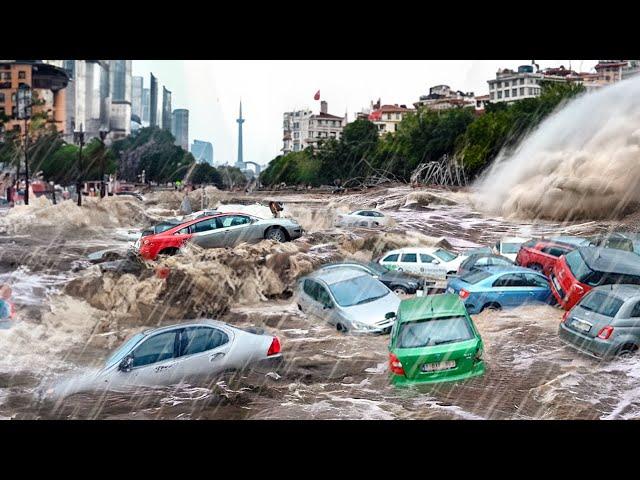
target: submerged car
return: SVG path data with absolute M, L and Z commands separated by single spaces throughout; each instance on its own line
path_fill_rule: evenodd
M 640 284 L 640 258 L 637 254 L 617 249 L 594 247 L 580 247 L 558 259 L 550 276 L 551 285 L 553 294 L 560 305 L 566 310 L 572 308 L 588 291 L 597 286 L 616 284 Z
M 559 327 L 559 336 L 562 341 L 572 347 L 586 354 L 600 358 L 609 358 L 617 356 L 628 356 L 635 353 L 640 346 L 640 285 L 608 285 L 594 288 L 588 293 L 570 310 L 566 312 Z
M 489 249 L 489 253 L 481 253 L 469 255 L 460 265 L 457 272 L 459 277 L 472 271 L 494 266 L 512 266 L 514 263 L 509 259 L 503 256 L 494 254 Z
M 387 226 L 390 222 L 390 218 L 381 212 L 376 210 L 359 210 L 346 214 L 337 214 L 334 225 L 339 227 L 350 226 L 375 227 L 382 226 Z
M 530 269 L 515 266 L 513 267 L 489 267 L 485 269 L 472 272 L 462 277 L 453 279 L 448 282 L 447 293 L 458 294 L 464 302 L 468 312 L 475 315 L 488 308 L 493 309 L 499 309 L 505 307 L 514 307 L 529 303 L 550 303 L 552 296 L 548 281 L 543 274 Z
M 576 248 L 574 245 L 550 240 L 542 239 L 540 240 L 532 240 L 523 244 L 520 249 L 516 257 L 516 264 L 528 268 L 541 272 L 548 276 L 552 271 L 559 257 L 567 254 Z
M 407 247 L 387 252 L 378 263 L 391 270 L 404 271 L 435 278 L 443 278 L 443 271 L 445 275 L 456 273 L 460 265 L 467 257 L 439 247 Z
M 210 320 L 198 320 L 192 322 L 148 330 L 137 334 L 130 338 L 107 359 L 103 367 L 93 375 L 74 382 L 68 382 L 58 387 L 58 395 L 66 396 L 87 389 L 101 388 L 106 390 L 140 386 L 152 387 L 173 385 L 183 382 L 197 382 L 210 379 L 229 370 L 240 370 L 250 367 L 264 366 L 277 368 L 281 359 L 281 349 L 278 337 L 232 326 L 222 322 Z
M 597 235 L 589 239 L 589 245 L 607 248 L 617 249 L 630 252 L 635 252 L 633 239 L 621 233 L 613 232 L 614 233 Z
M 198 218 L 177 224 L 170 221 L 153 228 L 161 230 L 157 233 L 148 232 L 136 242 L 135 248 L 142 257 L 148 260 L 154 260 L 160 255 L 172 255 L 178 252 L 188 241 L 204 248 L 215 248 L 232 247 L 243 242 L 254 243 L 266 239 L 282 242 L 288 241 L 301 237 L 303 229 L 295 220 L 284 218 L 261 219 L 248 214 L 232 213 L 220 213 L 215 215 Z
M 397 295 L 415 294 L 419 291 L 424 291 L 426 287 L 434 282 L 428 282 L 424 279 L 408 273 L 388 270 L 379 264 L 374 262 L 363 263 L 348 261 L 323 266 L 320 270 L 327 271 L 342 268 L 350 268 L 359 271 L 366 272 L 381 282 L 390 289 Z
M 529 240 L 528 238 L 514 237 L 505 237 L 500 240 L 495 244 L 494 249 L 494 253 L 504 256 L 508 258 L 514 262 L 516 261 L 516 257 L 522 245 Z
M 400 300 L 390 289 L 367 273 L 348 268 L 327 270 L 321 269 L 299 280 L 296 295 L 298 308 L 305 313 L 319 318 L 326 321 L 340 332 L 367 333 L 388 333 L 393 325 Z
M 401 301 L 396 321 L 391 333 L 389 349 L 389 366 L 392 384 L 401 385 L 461 380 L 481 375 L 485 372 L 483 356 L 483 342 L 463 303 L 457 295 L 443 294 Z

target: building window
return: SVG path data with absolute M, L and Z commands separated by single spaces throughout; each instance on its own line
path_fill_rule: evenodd
M 497 88 L 501 88 L 502 86 L 502 82 L 497 82 Z
M 496 93 L 492 92 L 490 94 L 490 99 L 493 100 L 495 99 L 495 94 Z
M 504 91 L 504 95 L 506 99 L 507 98 L 510 96 L 510 92 L 508 89 Z
M 400 113 L 396 113 L 396 120 L 400 120 L 401 118 Z
M 499 91 L 497 93 L 497 98 L 500 99 L 502 98 L 502 93 L 503 92 Z
M 524 78 L 521 78 L 519 83 L 521 84 L 519 85 L 523 85 L 524 83 Z
M 527 87 L 527 91 L 528 95 L 533 95 L 533 89 L 531 87 Z
M 19 71 L 18 76 L 19 79 L 26 79 L 26 72 L 24 71 Z
M 11 73 L 9 72 L 5 72 L 4 75 L 4 80 L 11 80 Z
M 0 103 L 4 103 L 5 101 L 5 95 L 4 93 L 0 93 Z
M 0 116 L 4 115 L 5 113 L 5 109 L 4 107 L 0 107 Z
M 511 95 L 512 97 L 516 97 L 517 95 L 517 90 L 515 87 L 513 90 L 512 88 Z
M 523 87 L 522 86 L 519 90 L 521 91 L 519 92 L 521 96 L 524 96 L 525 88 Z

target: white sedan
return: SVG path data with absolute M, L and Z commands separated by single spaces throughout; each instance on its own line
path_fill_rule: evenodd
M 358 210 L 347 214 L 338 214 L 335 220 L 335 226 L 340 227 L 356 227 L 360 226 L 365 227 L 371 227 L 388 226 L 391 222 L 391 217 L 385 215 L 381 212 L 376 210 Z
M 277 366 L 281 358 L 279 338 L 251 329 L 243 329 L 213 320 L 201 320 L 193 322 L 149 330 L 135 335 L 128 340 L 107 359 L 103 368 L 98 371 L 79 378 L 70 379 L 57 386 L 52 393 L 62 397 L 88 390 L 118 390 L 142 386 L 149 387 L 166 386 L 186 382 L 207 380 L 229 370 L 239 370 L 260 364 L 268 366 Z

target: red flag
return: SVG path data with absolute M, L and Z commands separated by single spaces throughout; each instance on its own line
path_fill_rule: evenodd
M 314 100 L 319 100 L 320 98 L 320 90 L 318 90 L 314 96 Z

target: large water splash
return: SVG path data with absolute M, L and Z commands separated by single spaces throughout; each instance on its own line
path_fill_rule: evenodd
M 508 154 L 503 151 L 486 174 L 477 183 L 479 193 L 476 199 L 480 208 L 496 214 L 521 218 L 538 218 L 564 220 L 618 218 L 638 208 L 640 204 L 640 78 L 636 77 L 605 88 L 597 92 L 583 95 L 572 101 L 548 118 L 522 142 L 515 152 Z

